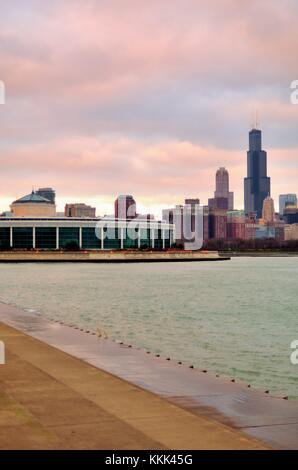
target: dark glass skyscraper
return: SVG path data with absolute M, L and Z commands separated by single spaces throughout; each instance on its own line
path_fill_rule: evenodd
M 270 194 L 270 179 L 267 175 L 267 155 L 266 151 L 262 150 L 262 134 L 260 130 L 256 129 L 252 129 L 249 134 L 249 150 L 247 153 L 247 176 L 244 180 L 244 189 L 245 199 L 244 203 L 245 207 L 245 212 L 247 215 L 252 212 L 256 213 L 258 218 L 262 217 L 263 200 Z

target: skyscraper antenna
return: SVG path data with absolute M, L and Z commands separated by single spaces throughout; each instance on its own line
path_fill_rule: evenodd
M 259 112 L 256 110 L 255 110 L 252 117 L 251 124 L 251 129 L 255 129 L 259 130 L 260 128 L 259 116 Z
M 259 123 L 260 125 L 259 120 L 259 114 L 257 109 L 255 112 L 255 129 L 259 129 Z

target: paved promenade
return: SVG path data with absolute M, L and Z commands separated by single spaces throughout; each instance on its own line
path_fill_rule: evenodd
M 0 340 L 4 341 L 6 348 L 6 365 L 0 365 L 0 449 L 243 449 L 259 449 L 267 447 L 257 441 L 230 427 L 206 417 L 196 415 L 159 396 L 112 375 L 3 323 L 0 323 Z M 15 309 L 1 305 L 1 312 L 12 313 Z
M 179 407 L 199 416 L 204 416 L 213 421 L 219 422 L 244 434 L 260 440 L 270 447 L 276 449 L 298 449 L 298 400 L 286 400 L 273 397 L 261 390 L 255 390 L 242 383 L 238 383 L 195 368 L 191 368 L 186 364 L 179 365 L 169 358 L 156 357 L 153 353 L 115 342 L 111 339 L 100 339 L 92 332 L 57 322 L 51 319 L 10 306 L 0 303 L 0 321 L 45 343 L 69 354 L 101 370 L 111 373 L 117 377 L 166 399 Z

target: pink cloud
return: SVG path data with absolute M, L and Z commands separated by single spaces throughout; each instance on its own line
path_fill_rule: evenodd
M 93 198 L 100 212 L 102 207 L 101 202 L 107 200 L 111 203 L 119 193 L 133 193 L 140 203 L 148 203 L 153 206 L 181 203 L 185 197 L 200 197 L 205 204 L 212 195 L 216 169 L 220 166 L 226 166 L 230 172 L 231 190 L 235 190 L 238 207 L 242 206 L 242 187 L 246 169 L 246 154 L 241 149 L 231 151 L 213 147 L 203 147 L 190 142 L 164 141 L 149 145 L 137 140 L 118 138 L 77 138 L 58 141 L 54 141 L 48 144 L 24 147 L 16 151 L 6 152 L 7 165 L 2 171 L 1 197 L 11 194 L 12 198 L 21 196 L 30 191 L 33 186 L 53 185 L 57 191 L 58 200 Z M 298 169 L 286 168 L 281 172 L 277 164 L 282 158 L 294 164 L 298 154 L 298 149 L 273 149 L 268 152 L 269 173 L 275 184 L 275 189 L 287 193 L 290 181 L 293 186 L 290 190 L 295 191 L 295 179 L 298 175 Z M 13 186 L 8 176 L 14 174 Z
M 237 192 L 237 204 L 241 207 L 243 196 L 243 178 L 246 172 L 247 133 L 254 111 L 258 109 L 265 128 L 264 140 L 268 153 L 270 175 L 274 184 L 273 193 L 294 191 L 297 184 L 297 132 L 298 108 L 290 104 L 289 82 L 296 78 L 298 41 L 297 30 L 298 8 L 292 1 L 254 0 L 248 2 L 211 0 L 207 3 L 197 0 L 150 0 L 113 0 L 102 2 L 91 0 L 30 0 L 23 6 L 12 0 L 2 9 L 3 27 L 0 34 L 0 70 L 7 87 L 8 98 L 6 108 L 0 110 L 0 126 L 1 196 L 6 199 L 26 193 L 34 186 L 53 184 L 61 198 L 92 198 L 100 208 L 101 200 L 109 201 L 119 192 L 134 193 L 139 200 L 157 206 L 162 200 L 166 204 L 181 202 L 185 196 L 200 196 L 205 203 L 214 190 L 214 174 L 218 166 L 225 166 L 230 170 L 231 188 Z

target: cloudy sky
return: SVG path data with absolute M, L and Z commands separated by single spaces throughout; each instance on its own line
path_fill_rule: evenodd
M 6 104 L 0 107 L 0 157 L 1 161 L 0 210 L 5 210 L 12 200 L 30 192 L 32 187 L 51 186 L 57 190 L 59 210 L 68 202 L 87 202 L 97 206 L 99 214 L 111 213 L 115 195 L 122 193 L 134 194 L 140 210 L 159 212 L 160 208 L 183 202 L 185 197 L 200 197 L 204 204 L 214 191 L 214 173 L 219 166 L 225 166 L 230 172 L 231 188 L 236 194 L 236 205 L 243 208 L 243 178 L 246 172 L 246 154 L 249 128 L 258 109 L 272 184 L 272 193 L 275 198 L 282 192 L 298 192 L 298 107 L 290 103 L 290 83 L 298 77 L 297 57 L 298 51 L 298 0 L 253 0 L 242 2 L 237 0 L 65 0 L 11 0 L 1 5 L 0 30 L 0 79 L 6 83 Z

